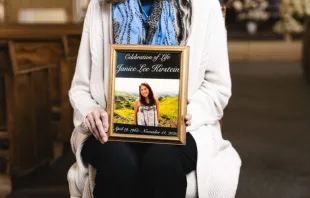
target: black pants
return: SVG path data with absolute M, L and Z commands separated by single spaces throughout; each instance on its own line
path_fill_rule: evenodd
M 85 163 L 89 163 L 97 169 L 96 182 L 94 193 L 95 198 L 173 198 L 184 198 L 186 194 L 187 181 L 186 180 L 186 174 L 196 169 L 197 159 L 197 149 L 195 141 L 191 135 L 187 132 L 187 142 L 186 146 L 180 146 L 134 143 L 115 142 L 111 141 L 103 145 L 92 136 L 87 139 L 82 150 L 82 158 Z

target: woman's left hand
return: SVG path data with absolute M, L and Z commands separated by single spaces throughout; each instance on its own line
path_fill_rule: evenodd
M 191 114 L 187 114 L 185 117 L 185 122 L 186 126 L 190 126 L 191 124 L 192 115 Z M 190 102 L 190 100 L 187 100 L 187 106 Z

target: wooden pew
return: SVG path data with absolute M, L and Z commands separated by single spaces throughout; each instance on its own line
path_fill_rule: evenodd
M 6 173 L 8 173 L 8 168 L 7 164 L 9 155 L 8 146 L 9 137 L 7 129 L 7 117 L 5 91 L 4 74 L 5 74 L 7 70 L 6 65 L 8 65 L 8 58 L 7 60 L 8 55 L 7 46 L 7 42 L 0 42 L 0 174 L 1 172 Z
M 80 43 L 81 37 L 81 33 L 83 32 L 80 32 L 76 34 L 67 34 L 62 37 L 63 44 L 65 53 L 65 58 L 68 58 L 77 57 Z
M 50 110 L 49 87 L 49 80 L 48 76 L 51 65 L 46 63 L 44 58 L 36 56 L 30 57 L 26 49 L 33 49 L 31 45 L 20 42 L 9 41 L 2 45 L 0 54 L 2 55 L 1 62 L 1 66 L 4 70 L 4 90 L 5 97 L 6 119 L 6 131 L 1 133 L 2 140 L 9 140 L 8 150 L 4 153 L 8 160 L 8 172 L 12 181 L 13 188 L 19 185 L 20 179 L 38 167 L 48 162 L 52 157 L 52 143 L 51 132 L 49 126 Z
M 0 26 L 0 135 L 0 175 L 1 173 L 1 167 L 7 159 L 9 165 L 4 165 L 5 171 L 9 174 L 13 184 L 13 188 L 17 186 L 22 177 L 35 170 L 42 165 L 48 163 L 53 157 L 53 145 L 55 141 L 61 139 L 62 141 L 69 142 L 69 135 L 73 131 L 68 129 L 72 120 L 69 115 L 71 111 L 67 102 L 62 103 L 62 98 L 69 93 L 65 93 L 67 82 L 62 89 L 62 83 L 70 80 L 61 80 L 62 76 L 68 73 L 70 78 L 71 73 L 59 65 L 72 65 L 70 59 L 66 60 L 66 56 L 75 53 L 70 47 L 75 40 L 70 38 L 66 45 L 64 39 L 66 35 L 79 35 L 81 31 L 81 26 L 71 25 L 9 25 L 7 26 Z M 60 123 L 62 117 L 69 117 L 61 124 L 63 129 L 58 131 L 50 130 L 50 119 L 57 117 Z
M 80 25 L 73 25 L 67 24 L 69 25 L 8 25 L 0 27 L 0 40 L 20 40 L 25 41 L 30 43 L 33 42 L 41 43 L 48 42 L 57 44 L 57 47 L 58 48 L 52 47 L 54 50 L 53 54 L 58 53 L 57 60 L 58 62 L 53 69 L 51 69 L 49 73 L 50 85 L 50 94 L 51 102 L 52 120 L 59 122 L 61 119 L 60 113 L 61 101 L 61 88 L 63 86 L 59 83 L 61 82 L 60 75 L 60 62 L 67 57 L 76 56 L 77 52 L 78 46 L 72 48 L 71 46 L 79 45 L 80 37 L 82 26 Z M 35 53 L 40 50 L 40 48 L 32 49 L 32 51 L 28 54 Z M 62 137 L 62 135 L 56 135 L 56 137 Z M 54 64 L 56 61 L 51 60 Z M 50 59 L 50 57 L 44 57 L 46 58 Z M 62 46 L 60 49 L 58 46 Z M 64 140 L 68 142 L 68 139 Z M 58 131 L 62 131 L 61 129 Z

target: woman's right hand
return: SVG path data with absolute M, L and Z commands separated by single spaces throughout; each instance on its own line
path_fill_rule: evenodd
M 105 110 L 103 109 L 98 109 L 93 111 L 87 115 L 85 121 L 88 128 L 98 141 L 99 141 L 103 144 L 108 141 L 108 137 L 107 132 L 109 127 L 108 120 L 108 116 Z

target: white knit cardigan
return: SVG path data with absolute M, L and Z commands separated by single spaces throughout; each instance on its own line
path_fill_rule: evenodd
M 188 113 L 192 114 L 192 125 L 186 129 L 194 136 L 198 150 L 197 170 L 187 175 L 188 184 L 187 189 L 187 198 L 193 197 L 208 198 L 234 198 L 238 184 L 241 161 L 237 153 L 230 143 L 222 138 L 219 122 L 223 115 L 223 110 L 228 103 L 231 93 L 231 83 L 228 58 L 226 32 L 219 2 L 218 0 L 192 0 L 193 10 L 192 30 L 186 45 L 190 46 L 188 96 L 191 102 L 188 106 Z M 111 23 L 111 5 L 103 3 L 99 0 L 91 0 L 86 16 L 82 36 L 75 73 L 69 93 L 70 100 L 74 110 L 74 123 L 75 127 L 71 139 L 72 149 L 76 156 L 77 161 L 70 169 L 68 173 L 68 179 L 71 198 L 92 198 L 94 184 L 95 170 L 92 166 L 85 167 L 81 160 L 80 154 L 85 138 L 90 134 L 84 123 L 85 116 L 94 109 L 107 107 L 110 56 L 109 47 L 112 40 Z

